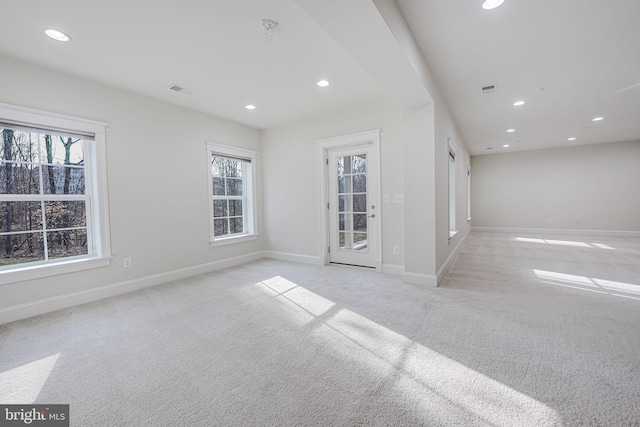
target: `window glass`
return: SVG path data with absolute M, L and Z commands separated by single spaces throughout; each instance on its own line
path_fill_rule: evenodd
M 0 266 L 12 265 L 89 254 L 87 210 L 88 199 L 85 186 L 85 141 L 79 137 L 71 137 L 34 131 L 15 129 L 5 125 L 0 131 Z
M 219 243 L 223 244 L 255 238 L 255 214 L 253 171 L 255 160 L 255 152 L 237 148 L 210 143 L 207 143 L 207 151 L 210 165 L 209 169 L 211 186 L 210 191 L 211 202 L 210 206 L 211 236 L 212 245 Z

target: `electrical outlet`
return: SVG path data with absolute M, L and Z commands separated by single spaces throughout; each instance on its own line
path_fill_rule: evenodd
M 553 222 L 553 220 L 552 219 L 548 219 L 548 224 L 552 224 Z
M 393 197 L 393 203 L 404 203 L 404 194 L 394 194 Z
M 123 266 L 124 268 L 128 268 L 132 267 L 132 258 L 130 257 L 124 257 L 123 260 Z
M 391 201 L 391 195 L 389 194 L 384 194 L 383 197 L 383 203 L 390 203 Z
M 400 247 L 398 246 L 393 246 L 393 254 L 395 255 L 399 255 L 400 253 Z

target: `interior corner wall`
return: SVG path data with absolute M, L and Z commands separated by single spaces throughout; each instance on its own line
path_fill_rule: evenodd
M 435 123 L 434 108 L 433 104 L 416 110 L 406 110 L 403 122 L 405 162 L 404 178 L 405 192 L 405 209 L 404 213 L 405 233 L 405 267 L 403 281 L 410 283 L 433 286 L 437 286 L 435 259 L 436 222 L 435 195 Z
M 402 135 L 402 110 L 388 100 L 380 101 L 329 113 L 294 123 L 264 130 L 262 134 L 263 152 L 263 175 L 265 238 L 265 250 L 269 255 L 286 259 L 321 264 L 323 252 L 321 230 L 321 187 L 317 140 L 380 128 L 381 194 L 404 194 Z M 404 247 L 403 204 L 383 203 L 381 212 L 382 224 L 383 266 L 403 266 L 405 254 L 393 255 L 392 246 Z
M 0 286 L 0 309 L 31 304 L 38 300 L 52 299 L 117 283 L 128 283 L 146 277 L 162 277 L 164 273 L 262 252 L 262 240 L 214 248 L 209 246 L 208 185 L 205 140 L 260 151 L 260 131 L 220 119 L 0 55 L 0 102 L 83 118 L 107 122 L 106 147 L 111 239 L 113 258 L 109 267 Z M 132 257 L 133 267 L 124 269 L 122 259 Z M 258 205 L 261 206 L 261 195 L 258 190 Z
M 473 156 L 472 161 L 472 222 L 474 227 L 482 227 L 622 231 L 640 231 L 640 141 L 622 142 L 493 155 Z

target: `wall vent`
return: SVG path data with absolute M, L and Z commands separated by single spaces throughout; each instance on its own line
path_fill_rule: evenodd
M 191 95 L 196 92 L 193 90 L 177 84 L 173 84 L 168 87 L 172 91 L 187 95 Z
M 494 92 L 496 89 L 495 85 L 491 85 L 483 87 L 482 88 L 482 92 L 485 93 L 485 94 Z

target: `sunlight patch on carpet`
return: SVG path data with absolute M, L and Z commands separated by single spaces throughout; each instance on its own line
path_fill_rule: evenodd
M 7 404 L 29 404 L 34 403 L 42 390 L 54 367 L 61 353 L 58 353 L 51 356 L 20 366 L 4 372 L 0 373 L 0 402 Z
M 278 294 L 269 286 L 273 296 L 289 310 L 293 308 L 306 314 L 313 314 L 316 324 L 309 334 L 336 357 L 352 362 L 366 375 L 379 379 L 379 387 L 389 390 L 384 395 L 394 399 L 389 404 L 400 405 L 426 423 L 440 422 L 445 423 L 453 418 L 478 421 L 497 426 L 516 425 L 521 426 L 562 425 L 561 419 L 556 411 L 543 403 L 501 383 L 369 319 L 336 304 L 298 285 L 284 286 L 286 279 L 278 277 L 259 282 L 264 285 L 275 282 L 287 290 Z
M 640 300 L 640 285 L 601 279 L 543 270 L 534 269 L 533 272 L 542 283 L 582 290 L 592 292 L 627 298 Z
M 616 249 L 608 245 L 596 243 L 589 243 L 578 241 L 572 241 L 556 240 L 536 238 L 516 237 L 515 236 L 515 240 L 519 242 L 532 243 L 538 243 L 556 245 L 577 247 L 605 249 L 612 250 Z

